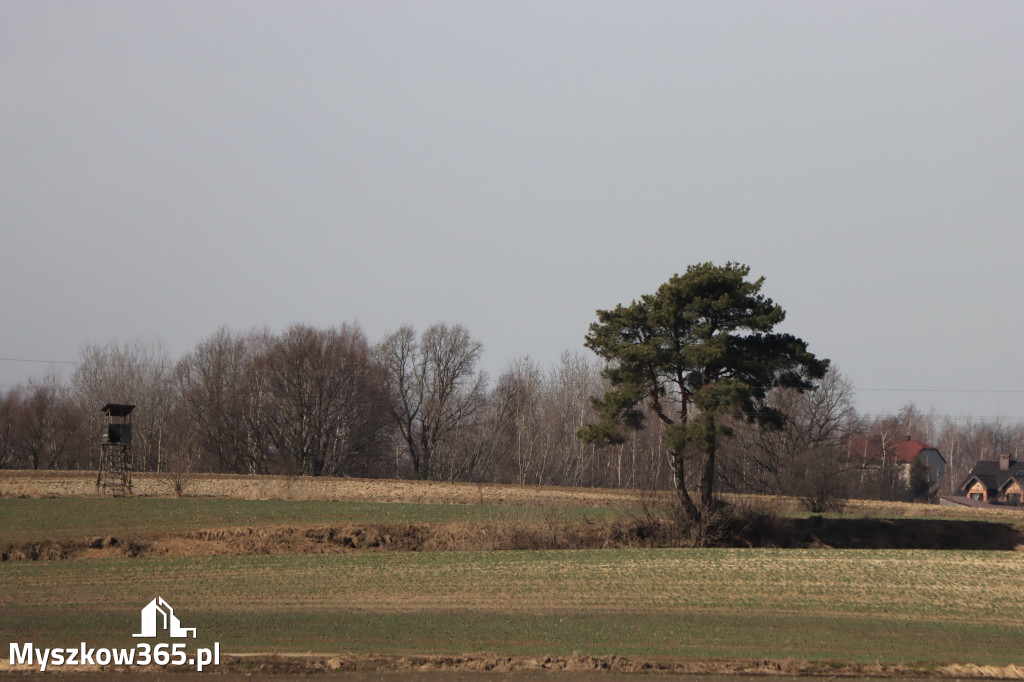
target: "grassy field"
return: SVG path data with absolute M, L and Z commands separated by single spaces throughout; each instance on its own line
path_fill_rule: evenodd
M 280 553 L 126 557 L 113 553 L 62 560 L 0 562 L 0 652 L 11 642 L 32 642 L 45 646 L 135 646 L 141 608 L 158 594 L 172 604 L 186 627 L 198 627 L 200 648 L 219 641 L 224 652 L 270 654 L 378 655 L 623 656 L 635 659 L 764 659 L 869 664 L 915 664 L 918 671 L 953 662 L 1004 666 L 1022 661 L 1018 646 L 1024 639 L 1020 589 L 1024 575 L 1024 552 L 797 549 L 628 549 L 524 551 L 350 551 L 316 554 L 286 548 Z M 218 529 L 359 524 L 496 524 L 593 523 L 621 517 L 642 502 L 637 494 L 577 491 L 558 498 L 559 490 L 341 480 L 318 483 L 316 499 L 257 499 L 237 491 L 274 484 L 224 477 L 205 481 L 209 496 L 179 498 L 154 496 L 120 499 L 76 495 L 0 497 L 0 545 L 111 536 L 130 538 Z M 995 527 L 1020 518 L 1005 512 L 986 516 L 970 509 L 961 517 L 935 507 L 863 505 L 859 513 L 877 519 L 964 518 Z M 792 515 L 786 501 L 765 501 Z
M 541 552 L 400 553 L 10 562 L 0 568 L 0 646 L 12 641 L 88 642 L 97 646 L 131 646 L 141 607 L 158 594 L 174 605 L 186 625 L 199 627 L 202 642 L 217 640 L 228 652 L 430 653 L 456 654 L 490 652 L 511 655 L 596 655 L 829 660 L 854 662 L 1011 664 L 1020 661 L 1019 644 L 1024 638 L 1018 593 L 1024 562 L 1020 553 L 720 549 L 716 550 L 616 550 Z
M 645 510 L 625 504 L 643 505 L 639 497 L 619 499 L 621 506 L 589 506 L 550 503 L 550 498 L 533 505 L 496 503 L 488 504 L 272 499 L 258 500 L 227 497 L 130 497 L 73 496 L 46 498 L 32 497 L 0 498 L 0 558 L 95 558 L 127 551 L 149 555 L 193 555 L 259 553 L 306 553 L 373 548 L 408 550 L 563 549 L 660 546 L 677 546 L 638 532 L 639 526 L 649 522 Z M 789 510 L 750 540 L 751 546 L 1003 550 L 1024 547 L 1024 524 L 1005 522 L 1005 514 L 986 520 L 958 520 L 943 516 L 927 516 L 929 505 L 916 505 L 922 509 L 885 518 L 879 505 L 869 514 L 809 518 Z M 517 491 L 521 500 L 528 491 Z
M 0 546 L 45 540 L 60 541 L 107 535 L 118 537 L 147 536 L 160 533 L 179 533 L 212 528 L 298 526 L 352 523 L 444 523 L 534 520 L 543 518 L 545 512 L 513 505 L 486 505 L 287 500 L 243 500 L 227 498 L 125 498 L 69 497 L 65 498 L 0 498 Z M 564 520 L 602 519 L 620 513 L 613 507 L 558 507 L 545 510 Z

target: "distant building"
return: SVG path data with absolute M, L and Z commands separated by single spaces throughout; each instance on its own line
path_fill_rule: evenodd
M 1000 454 L 998 461 L 986 460 L 978 461 L 959 488 L 963 495 L 975 501 L 1020 506 L 1024 497 L 1024 463 L 1011 458 L 1010 454 Z
M 945 478 L 947 462 L 938 449 L 907 436 L 900 440 L 886 442 L 880 435 L 869 438 L 855 440 L 850 443 L 850 460 L 865 468 L 881 468 L 888 463 L 899 468 L 900 477 L 905 483 L 909 483 L 911 468 L 916 460 L 927 466 L 929 480 L 935 483 Z
M 936 482 L 944 479 L 946 471 L 946 461 L 937 448 L 925 444 L 908 437 L 895 443 L 896 460 L 900 465 L 905 467 L 909 479 L 909 470 L 915 460 L 919 460 L 927 466 L 929 480 Z

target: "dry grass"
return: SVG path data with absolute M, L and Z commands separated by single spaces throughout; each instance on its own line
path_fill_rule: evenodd
M 253 476 L 226 474 L 184 474 L 181 483 L 186 496 L 255 500 L 361 501 L 436 504 L 505 505 L 545 508 L 562 507 L 608 507 L 638 509 L 646 505 L 668 505 L 672 499 L 672 493 L 623 489 L 579 488 L 379 479 L 278 476 Z M 849 500 L 843 517 L 912 518 L 999 521 L 1013 523 L 1024 521 L 1024 510 L 962 507 L 865 500 Z M 52 471 L 0 470 L 0 497 L 87 497 L 96 495 L 94 471 Z M 726 500 L 748 508 L 790 516 L 807 516 L 798 498 L 743 495 L 724 495 Z M 142 497 L 171 497 L 176 495 L 176 482 L 164 474 L 142 472 L 134 474 L 134 495 Z
M 636 506 L 639 492 L 631 490 L 465 483 L 387 479 L 367 479 L 279 476 L 252 476 L 225 474 L 185 474 L 188 496 L 257 500 L 292 500 L 402 502 L 411 503 L 540 506 L 600 506 L 623 507 Z M 55 497 L 96 495 L 95 471 L 48 471 L 0 470 L 0 497 Z M 144 472 L 133 475 L 133 492 L 137 497 L 174 497 L 174 485 L 165 475 Z

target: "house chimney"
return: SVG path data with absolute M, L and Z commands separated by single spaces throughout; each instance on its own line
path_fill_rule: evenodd
M 1009 469 L 1010 457 L 1009 453 L 1004 453 L 999 455 L 999 461 L 1000 471 L 1006 471 Z

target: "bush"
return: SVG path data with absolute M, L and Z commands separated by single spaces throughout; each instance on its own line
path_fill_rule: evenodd
M 654 494 L 642 496 L 640 512 L 630 514 L 629 522 L 616 527 L 613 541 L 632 546 L 657 547 L 753 547 L 780 546 L 783 534 L 775 512 L 742 504 L 732 504 L 719 499 L 711 509 L 704 510 L 700 522 L 694 522 L 686 515 L 681 501 L 675 497 Z

